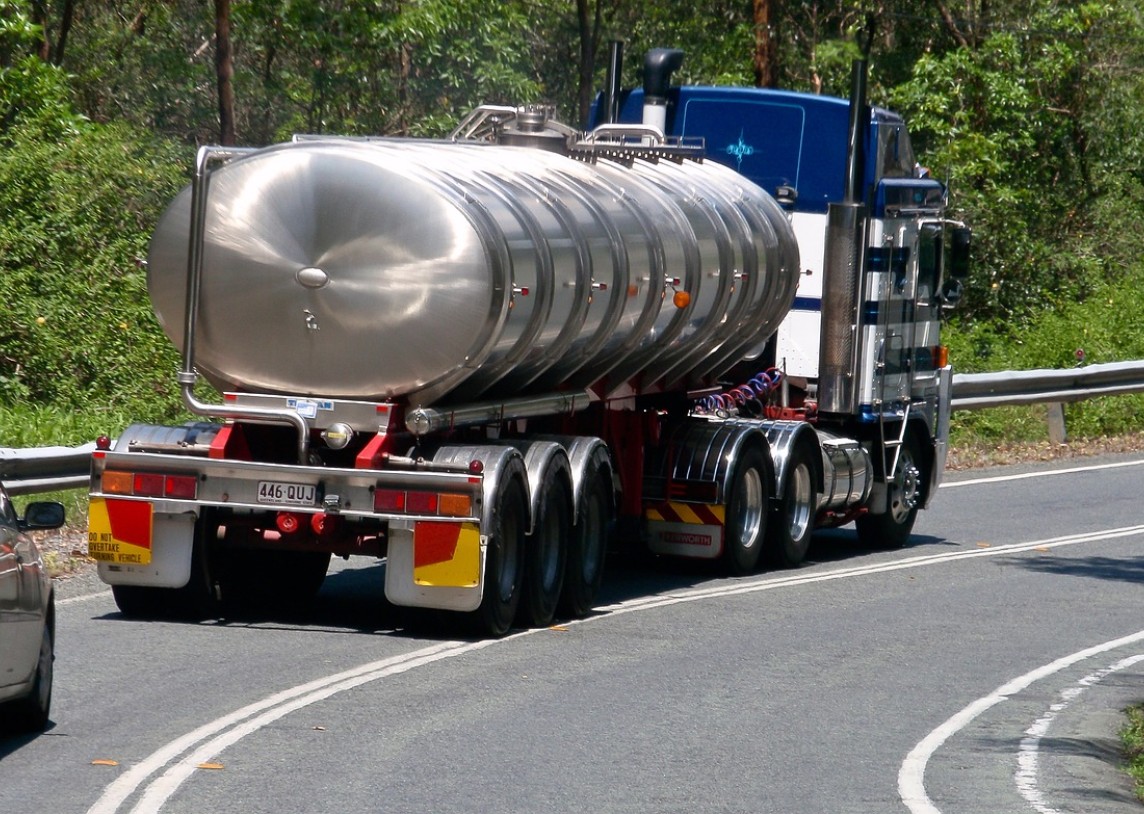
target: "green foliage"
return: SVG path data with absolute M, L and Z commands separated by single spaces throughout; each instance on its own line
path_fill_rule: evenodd
M 289 138 L 294 133 L 443 135 L 467 112 L 480 103 L 537 102 L 541 91 L 531 75 L 529 51 L 519 32 L 529 27 L 518 3 L 483 0 L 335 0 L 268 0 L 234 4 L 231 17 L 238 140 L 242 144 L 261 145 Z M 218 139 L 213 33 L 213 5 L 188 0 L 169 3 L 144 3 L 132 20 L 105 4 L 84 4 L 66 65 L 75 75 L 75 85 L 82 104 L 99 120 L 125 119 L 186 143 L 215 143 Z
M 9 0 L 0 0 L 0 146 L 4 142 L 3 135 L 11 128 L 21 124 L 32 125 L 46 136 L 57 136 L 68 133 L 80 120 L 72 111 L 68 99 L 68 87 L 65 75 L 58 68 L 46 63 L 30 52 L 40 38 L 41 30 L 31 22 L 26 3 Z
M 1135 782 L 1136 796 L 1144 802 L 1144 703 L 1139 703 L 1131 706 L 1125 710 L 1126 722 L 1120 733 L 1128 773 Z
M 132 8 L 121 8 L 119 3 L 77 3 L 76 18 L 63 66 L 72 76 L 73 93 L 80 108 L 95 122 L 126 121 L 188 144 L 218 141 L 218 110 L 214 91 L 213 30 L 213 4 L 189 0 L 174 0 L 170 2 L 143 2 Z
M 977 271 L 967 288 L 963 311 L 975 319 L 1022 326 L 1046 308 L 1057 308 L 1088 296 L 1102 280 L 1123 272 L 1138 242 L 1132 231 L 1109 230 L 1101 221 L 1111 214 L 1127 226 L 1126 200 L 1139 201 L 1142 191 L 1140 175 L 1125 174 L 1139 166 L 1140 110 L 1107 103 L 1123 91 L 1142 92 L 1140 75 L 1112 69 L 1104 56 L 1108 38 L 1131 22 L 1114 4 L 1093 2 L 1073 6 L 1038 0 L 1010 6 L 1010 16 L 972 46 L 921 55 L 914 65 L 911 78 L 893 89 L 889 99 L 909 120 L 914 141 L 935 176 L 950 181 L 954 203 L 975 229 Z M 1115 53 L 1138 58 L 1140 46 L 1136 41 Z M 1106 138 L 1107 132 L 1134 134 L 1128 142 Z
M 8 131 L 9 147 L 0 154 L 0 258 L 0 404 L 12 405 L 26 401 L 63 409 L 102 411 L 127 407 L 152 415 L 172 412 L 172 383 L 178 359 L 156 324 L 146 295 L 145 274 L 139 263 L 157 215 L 181 185 L 191 157 L 121 125 L 85 126 L 62 138 L 46 138 L 43 131 L 28 124 Z
M 1144 310 L 1144 267 L 1137 265 L 1131 272 L 1114 281 L 1100 283 L 1088 297 L 1042 313 L 1023 326 L 956 319 L 943 334 L 957 372 L 1068 368 L 1078 365 L 1144 359 L 1144 325 L 1137 316 Z M 956 412 L 954 416 L 953 433 L 954 443 L 1044 440 L 1046 433 L 1044 406 Z M 1139 431 L 1144 410 L 1144 394 L 1093 399 L 1065 405 L 1069 437 L 1090 438 Z
M 959 370 L 1068 367 L 1081 347 L 1091 362 L 1144 357 L 1144 341 L 1130 316 L 1144 308 L 1140 222 L 1144 209 L 1144 27 L 1137 1 L 1006 0 L 965 6 L 955 20 L 912 0 L 854 0 L 808 3 L 772 1 L 772 27 L 781 86 L 845 96 L 860 34 L 873 20 L 870 99 L 905 114 L 923 165 L 950 185 L 953 208 L 975 229 L 974 270 L 949 338 Z M 92 0 L 78 5 L 61 70 L 37 55 L 59 32 L 34 26 L 31 0 L 0 0 L 0 354 L 0 424 L 18 446 L 43 431 L 36 443 L 79 442 L 132 420 L 162 420 L 179 412 L 172 374 L 178 362 L 146 303 L 145 273 L 137 266 L 158 213 L 185 179 L 192 155 L 170 144 L 194 145 L 218 141 L 213 5 L 195 0 Z M 239 142 L 259 145 L 302 133 L 443 135 L 476 104 L 555 103 L 564 121 L 577 122 L 584 83 L 602 86 L 606 40 L 626 41 L 625 86 L 639 84 L 644 50 L 658 46 L 682 47 L 688 54 L 677 81 L 751 85 L 756 28 L 751 4 L 735 0 L 672 2 L 493 0 L 262 0 L 233 4 L 231 23 Z M 1142 400 L 1131 396 L 1069 406 L 1070 434 L 1099 433 L 1133 427 Z M 955 432 L 993 438 L 1045 431 L 1036 409 L 959 413 Z M 51 16 L 61 4 L 39 3 Z

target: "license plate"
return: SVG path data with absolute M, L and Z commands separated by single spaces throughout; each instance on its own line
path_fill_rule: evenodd
M 258 486 L 257 501 L 264 504 L 283 505 L 312 506 L 316 504 L 317 492 L 315 485 L 270 481 L 261 481 Z

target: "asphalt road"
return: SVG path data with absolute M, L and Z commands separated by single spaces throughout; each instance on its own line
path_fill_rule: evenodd
M 780 814 L 1003 814 L 1010 812 L 1134 814 L 1141 809 L 1116 766 L 1121 708 L 1144 697 L 1144 510 L 1139 497 L 1144 458 L 1137 454 L 1044 466 L 957 473 L 920 518 L 911 546 L 891 553 L 859 550 L 849 529 L 820 534 L 805 567 L 734 580 L 665 563 L 612 562 L 601 612 L 587 620 L 483 643 L 453 640 L 426 627 L 406 629 L 407 619 L 381 603 L 382 565 L 366 560 L 332 572 L 314 610 L 301 618 L 240 618 L 193 625 L 123 620 L 102 586 L 77 580 L 61 587 L 53 728 L 40 737 L 0 741 L 0 812 L 203 814 L 207 812 L 776 812 Z

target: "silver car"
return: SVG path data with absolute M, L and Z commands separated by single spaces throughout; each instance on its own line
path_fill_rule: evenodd
M 26 531 L 57 528 L 64 524 L 65 515 L 62 504 L 54 502 L 33 502 L 28 504 L 23 518 L 19 517 L 5 489 L 0 484 L 0 733 L 8 734 L 42 731 L 48 723 L 52 690 L 55 626 L 53 588 L 39 551 Z

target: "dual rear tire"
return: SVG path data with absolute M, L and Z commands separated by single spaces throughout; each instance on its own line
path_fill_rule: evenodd
M 573 524 L 572 486 L 560 470 L 544 482 L 533 537 L 527 537 L 528 507 L 522 478 L 514 477 L 505 481 L 499 489 L 486 557 L 485 587 L 481 605 L 472 615 L 474 626 L 482 635 L 504 636 L 515 622 L 524 626 L 546 626 L 557 617 L 580 618 L 591 612 L 602 582 L 612 507 L 609 469 L 598 461 L 588 467 Z
M 804 560 L 810 544 L 818 500 L 817 479 L 812 454 L 816 451 L 807 445 L 799 445 L 793 449 L 791 459 L 786 466 L 781 500 L 772 501 L 771 491 L 773 480 L 769 463 L 761 448 L 753 446 L 743 451 L 730 481 L 727 503 L 723 560 L 726 569 L 731 575 L 742 576 L 754 573 L 761 559 L 781 567 L 795 567 Z

